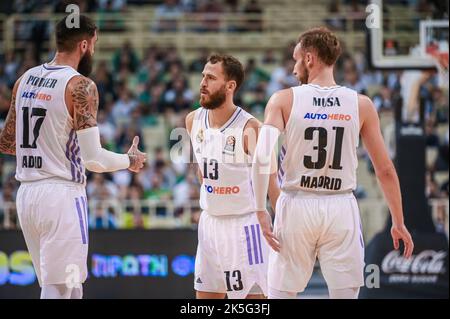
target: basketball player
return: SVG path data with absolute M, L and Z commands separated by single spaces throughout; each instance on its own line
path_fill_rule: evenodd
M 391 232 L 395 249 L 399 249 L 399 240 L 404 242 L 404 256 L 409 259 L 413 250 L 413 241 L 404 223 L 401 196 L 398 177 L 384 145 L 379 125 L 379 119 L 373 103 L 367 96 L 359 95 L 353 90 L 337 85 L 333 76 L 334 65 L 341 51 L 339 40 L 327 28 L 314 28 L 301 35 L 292 56 L 296 62 L 293 72 L 302 85 L 279 91 L 271 97 L 266 108 L 265 121 L 260 133 L 252 174 L 259 218 L 264 236 L 273 249 L 269 258 L 269 298 L 295 298 L 298 293 L 304 290 L 312 274 L 315 262 L 318 258 L 331 298 L 357 298 L 363 282 L 364 248 L 358 206 L 351 191 L 356 188 L 357 148 L 360 134 L 374 166 L 376 174 L 391 212 L 392 222 Z M 267 158 L 277 142 L 280 132 L 285 132 L 285 143 L 280 152 L 284 159 L 280 165 L 281 185 L 281 194 L 277 202 L 273 233 L 265 208 L 268 179 L 267 175 L 261 173 L 270 163 Z
M 252 155 L 255 148 L 260 122 L 244 110 L 233 103 L 233 96 L 243 82 L 244 72 L 241 63 L 234 57 L 227 55 L 212 55 L 204 67 L 200 89 L 200 103 L 202 107 L 186 116 L 186 126 L 190 136 L 198 166 L 201 183 L 200 205 L 203 211 L 200 218 L 198 232 L 198 244 L 195 268 L 195 287 L 197 299 L 245 298 L 262 298 L 267 295 L 267 274 L 268 246 L 263 240 L 255 209 L 255 205 L 250 176 L 251 172 Z M 274 204 L 279 193 L 274 173 L 270 178 L 269 196 Z
M 53 61 L 30 69 L 15 83 L 10 109 L 6 121 L 5 127 L 0 136 L 0 152 L 17 156 L 16 179 L 21 182 L 17 197 L 17 212 L 26 243 L 31 256 L 41 290 L 41 299 L 75 299 L 82 298 L 82 285 L 87 275 L 88 231 L 88 213 L 85 187 L 86 183 L 85 168 L 95 172 L 110 172 L 127 168 L 134 172 L 140 171 L 145 160 L 145 154 L 138 151 L 138 137 L 134 139 L 128 154 L 117 154 L 101 148 L 99 132 L 96 121 L 98 105 L 98 94 L 96 84 L 87 77 L 91 70 L 95 44 L 97 37 L 96 27 L 93 21 L 87 17 L 80 15 L 78 28 L 68 28 L 64 18 L 56 26 L 57 53 Z

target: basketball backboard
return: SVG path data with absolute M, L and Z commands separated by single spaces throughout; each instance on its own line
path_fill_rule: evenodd
M 449 22 L 446 18 L 448 14 L 448 1 L 442 1 L 443 8 L 432 8 L 429 4 L 421 8 L 417 5 L 409 6 L 399 1 L 372 0 L 367 10 L 370 14 L 366 23 L 369 30 L 370 61 L 373 67 L 379 69 L 426 69 L 435 68 L 437 63 L 433 56 L 439 56 L 448 58 Z

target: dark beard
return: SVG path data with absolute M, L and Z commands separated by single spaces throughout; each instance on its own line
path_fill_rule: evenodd
M 93 66 L 93 62 L 92 55 L 86 51 L 86 52 L 79 62 L 78 69 L 77 71 L 82 75 L 86 77 L 87 77 L 91 74 Z
M 302 85 L 308 83 L 309 73 L 308 69 L 307 68 L 305 63 L 303 61 L 302 66 L 304 72 L 302 77 L 300 74 L 298 79 Z
M 217 108 L 221 106 L 225 101 L 226 100 L 225 85 L 223 87 L 214 93 L 209 96 L 209 100 L 203 103 L 200 99 L 200 104 L 206 109 L 212 110 Z

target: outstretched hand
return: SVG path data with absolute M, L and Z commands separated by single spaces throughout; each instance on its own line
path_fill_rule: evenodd
M 130 161 L 130 165 L 128 169 L 133 172 L 139 172 L 143 167 L 146 160 L 146 153 L 139 151 L 138 147 L 139 141 L 139 137 L 135 136 L 133 139 L 132 145 L 131 146 L 127 153 L 129 157 Z

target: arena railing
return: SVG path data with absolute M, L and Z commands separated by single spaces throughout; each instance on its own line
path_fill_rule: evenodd
M 126 200 L 111 199 L 107 200 L 89 200 L 89 222 L 90 228 L 115 229 L 124 229 L 143 228 L 147 229 L 164 228 L 174 229 L 181 228 L 195 228 L 201 211 L 198 200 L 193 200 L 178 204 L 171 200 L 167 201 L 159 200 Z M 388 217 L 388 212 L 386 204 L 378 199 L 372 198 L 368 199 L 359 199 L 358 204 L 360 211 L 364 239 L 367 243 L 373 236 L 384 228 Z M 449 236 L 449 202 L 447 197 L 442 199 L 429 199 L 433 220 L 437 230 L 444 232 Z M 14 202 L 5 202 L 0 209 L 0 229 L 15 229 L 20 227 L 16 214 L 16 207 Z

